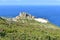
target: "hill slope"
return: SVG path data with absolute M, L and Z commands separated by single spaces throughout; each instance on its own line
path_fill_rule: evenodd
M 21 19 L 17 21 L 20 21 L 18 22 L 6 21 L 2 21 L 5 23 L 1 23 L 1 22 L 0 20 L 1 25 L 0 23 L 0 40 L 60 40 L 60 35 L 59 37 L 60 33 L 60 29 L 54 25 L 49 23 L 44 24 L 36 21 L 35 20 Z M 24 21 L 24 22 L 23 23 L 23 21 Z
M 11 18 L 11 20 L 7 20 L 2 18 L 0 18 L 0 40 L 60 40 L 60 28 L 48 22 L 49 23 L 43 23 L 36 21 L 33 19 L 32 20 L 30 19 L 24 18 L 20 19 L 20 17 L 17 21 L 13 21 Z

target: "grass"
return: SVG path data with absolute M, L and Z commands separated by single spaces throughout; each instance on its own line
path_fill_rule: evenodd
M 5 20 L 1 19 L 0 24 L 0 40 L 60 40 L 60 35 L 59 37 L 60 33 L 60 28 L 59 28 L 56 26 L 50 23 L 45 23 L 47 24 L 40 23 L 34 20 L 22 19 L 18 20 L 18 22 L 13 22 L 11 21 L 9 22 Z M 2 20 L 3 20 L 3 21 L 2 22 Z

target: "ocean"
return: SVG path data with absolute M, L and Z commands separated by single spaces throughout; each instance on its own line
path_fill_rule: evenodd
M 9 17 L 14 17 L 18 15 L 19 15 L 20 12 L 26 12 L 34 16 L 39 18 L 43 18 L 47 19 L 52 23 L 58 26 L 60 26 L 60 6 L 0 6 L 0 16 Z

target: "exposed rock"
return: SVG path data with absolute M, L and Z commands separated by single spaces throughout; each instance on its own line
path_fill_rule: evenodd
M 37 18 L 33 19 L 35 20 L 42 23 L 48 23 L 48 20 L 41 18 Z
M 18 23 L 18 20 L 23 19 L 27 19 L 32 20 L 33 19 L 39 22 L 44 23 L 48 23 L 48 20 L 41 18 L 36 18 L 30 14 L 29 14 L 25 12 L 21 12 L 19 15 L 14 18 L 12 18 L 13 21 L 17 21 Z
M 14 21 L 16 21 L 20 19 L 27 19 L 31 20 L 35 18 L 35 17 L 25 12 L 21 12 L 19 15 L 14 18 L 11 19 Z
M 35 17 L 25 12 L 21 12 L 19 16 L 21 17 L 19 18 L 26 19 L 24 18 L 31 19 L 35 18 Z

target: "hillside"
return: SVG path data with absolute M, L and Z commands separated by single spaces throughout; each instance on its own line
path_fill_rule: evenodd
M 60 28 L 49 22 L 45 23 L 37 22 L 39 21 L 34 20 L 35 17 L 30 16 L 20 17 L 20 16 L 17 18 L 13 18 L 5 19 L 0 17 L 0 40 L 60 40 Z M 29 19 L 30 18 L 32 19 Z M 13 19 L 14 19 L 14 20 L 13 21 Z

